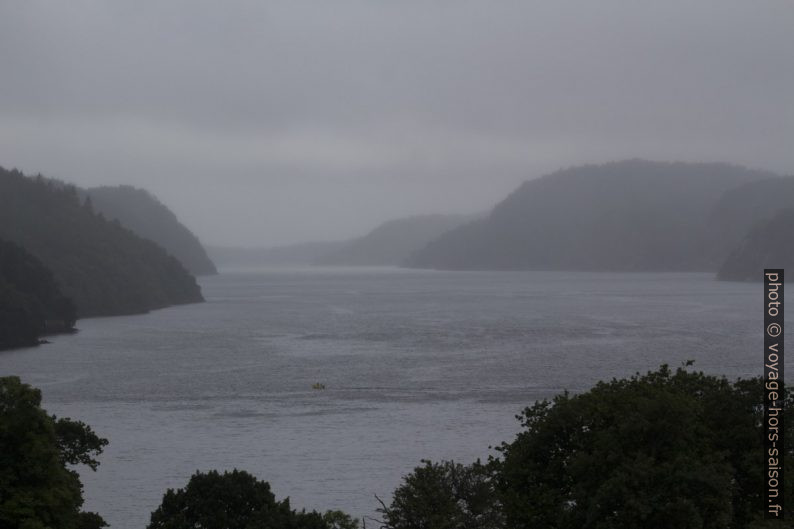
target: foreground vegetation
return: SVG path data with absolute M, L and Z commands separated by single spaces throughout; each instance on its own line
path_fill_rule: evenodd
M 658 371 L 598 384 L 590 391 L 576 395 L 566 393 L 526 408 L 519 417 L 523 428 L 513 441 L 503 443 L 490 461 L 464 465 L 450 461 L 425 461 L 404 479 L 388 503 L 381 501 L 378 520 L 362 520 L 385 529 L 672 529 L 753 529 L 789 527 L 781 522 L 764 522 L 764 462 L 762 421 L 762 382 L 759 378 L 734 382 L 681 368 L 674 371 L 663 365 Z M 81 512 L 82 499 L 80 481 L 68 465 L 85 464 L 96 469 L 95 457 L 106 443 L 82 423 L 50 417 L 40 407 L 40 393 L 13 377 L 0 379 L 0 527 L 89 529 L 104 524 L 99 515 Z M 288 500 L 277 501 L 268 484 L 243 471 L 196 473 L 184 488 L 165 492 L 161 505 L 152 513 L 149 529 L 355 529 L 360 522 L 339 511 L 322 513 L 293 510 Z M 790 469 L 794 460 L 794 420 L 790 394 L 787 398 L 785 462 Z M 794 472 L 786 476 L 787 518 L 792 519 Z
M 338 511 L 330 511 L 323 514 L 316 512 L 296 511 L 291 508 L 288 499 L 277 501 L 267 482 L 258 480 L 247 472 L 235 470 L 221 474 L 216 471 L 194 474 L 185 488 L 176 490 L 168 489 L 159 508 L 152 513 L 148 529 L 193 529 L 198 527 L 209 529 L 241 528 L 250 529 L 356 529 L 357 523 L 347 515 Z
M 107 525 L 99 515 L 82 511 L 83 489 L 77 472 L 70 468 L 75 465 L 85 465 L 95 470 L 98 464 L 96 458 L 102 451 L 108 440 L 100 438 L 85 423 L 49 416 L 41 407 L 41 391 L 21 383 L 18 377 L 0 378 L 0 527 L 10 529 L 95 529 Z

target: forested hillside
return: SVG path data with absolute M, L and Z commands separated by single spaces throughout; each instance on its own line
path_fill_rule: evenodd
M 90 205 L 80 201 L 75 187 L 41 177 L 27 177 L 18 171 L 0 168 L 0 237 L 21 245 L 50 269 L 65 295 L 75 301 L 78 317 L 135 313 L 177 304 L 202 301 L 201 292 L 195 280 L 178 261 L 155 243 L 137 236 L 116 221 L 111 221 L 93 211 Z
M 187 270 L 196 275 L 212 275 L 218 272 L 197 237 L 177 219 L 176 215 L 148 191 L 130 186 L 118 186 L 116 187 L 98 187 L 84 190 L 91 200 L 94 210 L 101 213 L 107 218 L 120 220 L 121 224 L 143 238 L 154 241 L 179 260 Z
M 763 223 L 767 222 L 784 209 L 794 208 L 794 177 L 774 177 L 748 183 L 726 191 L 714 208 L 709 219 L 710 229 L 715 244 L 724 257 L 733 251 L 747 236 L 750 230 Z
M 589 165 L 560 171 L 525 183 L 492 210 L 489 216 L 449 232 L 414 255 L 408 262 L 408 266 L 445 269 L 494 269 L 649 271 L 717 271 L 727 252 L 724 242 L 715 240 L 712 212 L 725 192 L 740 185 L 776 176 L 771 173 L 718 163 L 668 163 L 631 160 L 600 165 Z M 747 231 L 745 226 L 736 234 L 739 238 Z
M 763 277 L 763 269 L 768 268 L 777 268 L 794 270 L 794 208 L 780 210 L 770 219 L 756 223 L 735 249 L 724 262 L 718 273 L 718 278 L 722 280 L 743 281 L 761 281 Z
M 63 295 L 52 274 L 41 262 L 18 245 L 4 240 L 0 240 L 0 349 L 36 345 L 41 336 L 49 332 L 62 332 L 72 330 L 76 320 L 76 311 L 73 302 Z

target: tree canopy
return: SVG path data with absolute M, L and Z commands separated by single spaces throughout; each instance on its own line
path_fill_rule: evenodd
M 404 478 L 403 482 L 394 492 L 390 506 L 383 505 L 379 511 L 383 517 L 383 526 L 388 529 L 500 529 L 504 526 L 500 502 L 496 496 L 490 470 L 479 462 L 467 466 L 451 461 L 436 463 L 429 461 L 422 461 L 423 465 L 415 468 L 413 472 Z
M 394 493 L 390 505 L 381 507 L 382 529 L 726 529 L 788 528 L 783 522 L 765 521 L 763 420 L 763 388 L 761 378 L 731 382 L 724 378 L 663 366 L 659 370 L 625 379 L 602 382 L 589 391 L 576 395 L 565 393 L 526 408 L 519 417 L 523 428 L 512 442 L 503 443 L 487 465 L 476 463 L 467 467 L 450 461 L 439 463 L 426 461 L 406 477 Z M 790 467 L 794 461 L 794 420 L 790 394 L 787 398 L 785 463 Z M 794 515 L 791 495 L 794 481 L 789 473 L 785 486 L 789 496 L 787 517 Z
M 277 501 L 267 482 L 259 480 L 247 472 L 236 470 L 222 473 L 211 471 L 206 473 L 196 472 L 185 487 L 177 490 L 169 489 L 165 494 L 161 504 L 152 514 L 148 529 L 193 529 L 197 527 L 204 529 L 356 529 L 357 523 L 344 513 L 332 511 L 324 515 L 316 512 L 295 511 L 291 507 L 288 499 Z
M 520 418 L 524 429 L 512 442 L 503 444 L 494 463 L 498 489 L 509 528 L 601 529 L 668 529 L 747 528 L 764 526 L 761 518 L 765 508 L 763 473 L 764 465 L 762 418 L 763 387 L 760 379 L 734 381 L 680 369 L 673 371 L 664 366 L 657 371 L 620 380 L 598 383 L 592 390 L 578 395 L 563 394 L 525 409 Z M 791 467 L 794 418 L 788 407 L 786 462 Z M 791 492 L 794 482 L 789 473 L 786 487 Z
M 108 440 L 100 438 L 84 423 L 48 415 L 41 407 L 41 391 L 22 383 L 18 377 L 0 377 L 0 527 L 7 529 L 94 529 L 107 525 L 98 514 L 80 511 L 83 504 L 82 487 L 78 473 L 69 467 L 78 464 L 84 464 L 95 470 L 99 462 L 95 459 L 102 451 Z

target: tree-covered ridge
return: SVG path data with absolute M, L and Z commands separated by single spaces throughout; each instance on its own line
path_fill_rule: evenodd
M 794 208 L 780 210 L 770 219 L 756 223 L 743 240 L 728 257 L 718 272 L 718 279 L 733 281 L 762 281 L 764 268 L 794 269 Z
M 747 183 L 776 176 L 771 173 L 718 163 L 670 163 L 629 160 L 601 165 L 589 165 L 563 170 L 525 183 L 495 207 L 487 217 L 446 233 L 413 256 L 407 265 L 422 268 L 457 269 L 493 269 L 648 271 L 715 271 L 728 251 L 715 244 L 711 212 L 726 191 Z
M 726 256 L 718 272 L 718 279 L 740 281 L 761 281 L 764 268 L 789 268 L 794 266 L 794 230 L 794 177 L 779 177 L 766 179 L 746 184 L 726 192 L 714 210 L 711 219 L 715 241 L 723 250 Z
M 21 245 L 50 269 L 65 295 L 75 301 L 78 317 L 138 313 L 171 305 L 203 301 L 200 290 L 195 280 L 178 261 L 155 243 L 137 236 L 116 221 L 110 221 L 93 211 L 90 204 L 81 202 L 75 187 L 41 177 L 27 177 L 18 171 L 0 168 L 0 237 Z
M 769 220 L 775 213 L 782 209 L 794 207 L 794 176 L 783 176 L 758 180 L 730 189 L 723 194 L 711 213 L 711 220 L 715 228 L 733 234 L 733 243 L 737 242 L 743 238 L 749 228 L 763 221 Z
M 42 335 L 47 333 L 69 331 L 73 329 L 76 318 L 76 310 L 73 302 L 62 293 L 51 272 L 41 262 L 18 245 L 4 240 L 0 240 L 0 349 L 36 345 Z
M 121 224 L 141 237 L 154 241 L 179 260 L 188 271 L 195 275 L 211 275 L 218 272 L 197 237 L 179 221 L 175 214 L 148 191 L 130 186 L 88 188 L 84 193 L 90 197 L 93 209 L 110 219 L 117 219 Z

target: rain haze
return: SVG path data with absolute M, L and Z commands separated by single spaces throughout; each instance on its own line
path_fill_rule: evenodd
M 162 2 L 77 0 L 69 2 L 9 1 L 0 3 L 0 164 L 88 186 L 130 184 L 153 191 L 206 243 L 255 246 L 349 238 L 391 218 L 424 213 L 470 213 L 487 210 L 524 180 L 569 165 L 638 157 L 658 160 L 723 161 L 786 173 L 794 171 L 794 67 L 794 5 L 786 1 L 637 2 L 633 1 L 399 1 Z
M 794 354 L 784 359 L 784 270 L 794 268 L 794 2 L 790 0 L 226 0 L 0 0 L 0 528 L 112 529 L 380 529 L 783 528 L 794 519 L 794 394 L 783 373 L 794 373 Z

